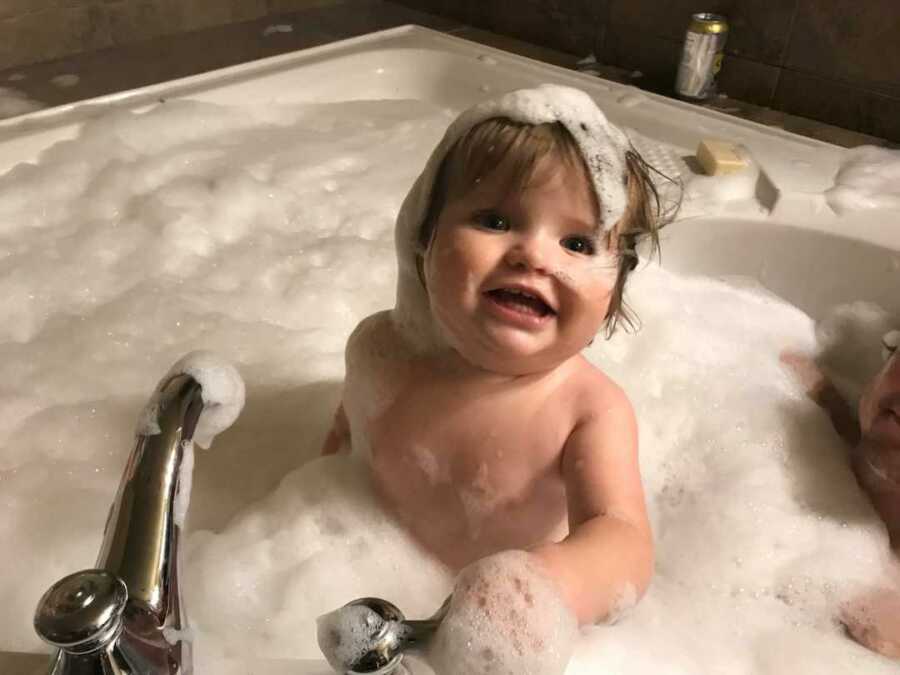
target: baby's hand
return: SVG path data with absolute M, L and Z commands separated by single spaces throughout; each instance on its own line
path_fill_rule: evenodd
M 852 638 L 865 647 L 890 658 L 900 659 L 900 592 L 889 589 L 876 589 L 855 600 L 844 607 L 841 616 L 841 620 Z
M 573 650 L 578 631 L 576 618 L 565 604 L 555 584 L 527 553 L 520 551 L 508 551 L 483 559 L 462 570 L 455 586 L 448 611 L 429 648 L 429 660 L 438 675 L 500 675 L 508 673 L 518 675 L 562 675 Z

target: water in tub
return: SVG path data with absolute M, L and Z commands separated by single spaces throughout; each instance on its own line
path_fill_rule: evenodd
M 221 657 L 319 658 L 315 618 L 358 596 L 382 596 L 413 617 L 425 617 L 438 607 L 452 584 L 444 570 L 421 554 L 377 506 L 362 463 L 344 456 L 316 458 L 340 394 L 345 339 L 361 317 L 394 304 L 393 220 L 403 195 L 454 112 L 414 101 L 261 108 L 170 102 L 141 113 L 118 112 L 88 123 L 75 140 L 62 142 L 0 177 L 0 539 L 5 543 L 0 584 L 1 650 L 41 651 L 30 622 L 38 597 L 55 579 L 95 562 L 104 523 L 143 403 L 161 375 L 178 356 L 197 348 L 214 350 L 236 364 L 247 382 L 247 404 L 241 419 L 207 451 L 198 450 L 183 585 L 197 646 L 198 673 L 229 672 Z M 638 332 L 595 341 L 586 354 L 627 388 L 640 420 L 642 467 L 657 543 L 657 574 L 647 597 L 614 625 L 584 628 L 569 673 L 896 673 L 896 666 L 850 642 L 835 619 L 839 605 L 889 566 L 885 533 L 852 478 L 839 438 L 778 362 L 783 348 L 813 349 L 813 322 L 797 309 L 753 288 L 736 289 L 710 279 L 678 278 L 652 265 L 637 270 L 628 296 L 644 327 Z

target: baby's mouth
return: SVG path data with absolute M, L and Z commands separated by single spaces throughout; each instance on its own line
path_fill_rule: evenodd
M 528 292 L 518 289 L 500 288 L 485 292 L 493 301 L 502 306 L 511 310 L 537 317 L 544 317 L 556 314 L 554 310 L 540 298 Z

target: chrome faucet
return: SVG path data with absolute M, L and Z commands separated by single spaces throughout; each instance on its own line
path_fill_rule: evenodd
M 51 663 L 49 675 L 189 675 L 193 672 L 191 640 L 179 587 L 179 544 L 189 499 L 192 458 L 190 444 L 203 407 L 200 384 L 189 375 L 179 374 L 164 380 L 153 395 L 159 433 L 140 431 L 109 513 L 96 569 L 79 571 L 58 581 L 41 598 L 33 621 L 39 637 L 58 649 Z
M 317 636 L 319 647 L 334 670 L 345 675 L 393 675 L 399 672 L 405 653 L 423 651 L 439 628 L 448 612 L 452 599 L 450 594 L 431 618 L 422 620 L 408 620 L 395 604 L 383 599 L 371 597 L 357 599 L 332 612 L 319 617 Z

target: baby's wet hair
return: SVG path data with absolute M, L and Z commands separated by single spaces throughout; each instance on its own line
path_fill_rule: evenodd
M 520 190 L 528 186 L 540 161 L 550 157 L 582 172 L 590 184 L 595 213 L 601 213 L 587 166 L 576 141 L 564 125 L 558 122 L 533 125 L 499 117 L 486 120 L 472 127 L 452 146 L 439 167 L 433 187 L 428 208 L 417 237 L 417 263 L 420 279 L 424 282 L 422 270 L 424 256 L 432 242 L 440 213 L 449 201 L 465 196 L 482 180 L 503 165 L 510 190 Z M 623 215 L 615 227 L 605 230 L 603 242 L 616 257 L 617 275 L 604 324 L 605 335 L 610 337 L 621 321 L 631 330 L 638 326 L 637 318 L 624 301 L 624 290 L 627 278 L 638 262 L 637 246 L 644 241 L 648 242 L 648 255 L 659 254 L 659 229 L 671 220 L 679 205 L 664 209 L 652 176 L 656 175 L 671 182 L 675 182 L 648 164 L 632 146 L 625 153 L 626 170 L 622 179 L 626 186 L 627 204 Z

